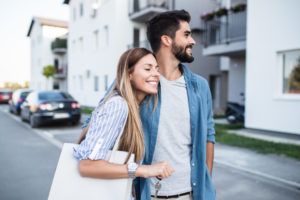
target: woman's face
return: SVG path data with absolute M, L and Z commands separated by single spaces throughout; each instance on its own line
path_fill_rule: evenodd
M 148 54 L 140 59 L 133 67 L 133 72 L 131 72 L 129 76 L 134 89 L 135 89 L 136 95 L 139 101 L 140 101 L 148 94 L 156 94 L 157 92 L 157 88 L 159 81 L 159 77 L 160 75 L 158 71 L 158 66 L 156 60 L 152 54 Z

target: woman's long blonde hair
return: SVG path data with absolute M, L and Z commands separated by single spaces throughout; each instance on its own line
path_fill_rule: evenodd
M 115 84 L 103 102 L 104 105 L 106 101 L 116 89 L 119 93 L 127 103 L 128 107 L 128 114 L 127 121 L 125 125 L 123 133 L 120 139 L 119 150 L 129 152 L 125 163 L 127 163 L 132 153 L 136 154 L 135 155 L 135 162 L 139 162 L 143 158 L 144 152 L 144 138 L 142 129 L 142 125 L 139 113 L 139 106 L 135 94 L 134 89 L 132 86 L 129 76 L 134 70 L 134 65 L 143 57 L 149 54 L 154 55 L 152 52 L 144 48 L 135 48 L 128 50 L 120 57 L 117 69 L 117 73 L 116 80 Z M 84 140 L 87 132 L 89 131 L 87 127 L 81 134 L 79 138 L 79 143 Z M 91 120 L 88 126 L 90 126 Z

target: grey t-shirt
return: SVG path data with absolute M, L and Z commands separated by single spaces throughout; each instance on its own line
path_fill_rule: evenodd
M 190 179 L 190 172 L 191 170 L 190 165 L 192 144 L 190 126 L 190 117 L 187 93 L 185 81 L 183 75 L 178 79 L 173 81 L 169 81 L 162 76 L 160 77 L 161 91 L 161 106 L 157 139 L 152 163 L 156 163 L 162 161 L 168 161 L 171 166 L 175 169 L 175 172 L 169 177 L 161 181 L 162 186 L 158 193 L 158 194 L 163 196 L 172 195 L 188 192 L 192 190 Z M 154 195 L 155 191 L 154 186 L 158 180 L 155 178 L 151 178 L 151 194 Z

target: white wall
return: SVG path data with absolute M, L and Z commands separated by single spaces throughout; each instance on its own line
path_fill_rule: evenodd
M 248 2 L 247 44 L 246 82 L 246 127 L 250 128 L 261 129 L 291 133 L 300 134 L 300 96 L 288 97 L 280 94 L 278 83 L 280 80 L 280 73 L 281 69 L 278 60 L 277 53 L 281 51 L 300 49 L 300 28 L 299 24 L 300 14 L 299 10 L 300 4 L 300 0 L 279 0 L 275 1 L 271 0 L 252 0 Z
M 139 27 L 143 30 L 144 26 L 139 25 L 131 22 L 128 16 L 128 2 L 123 0 L 98 1 L 102 2 L 97 11 L 97 14 L 95 18 L 90 17 L 92 5 L 95 1 L 91 0 L 87 1 L 73 0 L 70 3 L 70 18 L 69 27 L 68 50 L 69 55 L 68 62 L 69 67 L 68 76 L 68 82 L 69 91 L 82 105 L 91 106 L 96 106 L 105 93 L 104 80 L 105 75 L 108 75 L 108 87 L 116 77 L 116 69 L 119 58 L 123 52 L 127 51 L 127 46 L 133 43 L 133 27 Z M 84 13 L 83 17 L 79 17 L 79 6 L 80 2 L 84 2 Z M 95 75 L 99 77 L 98 91 L 94 91 L 94 79 Z M 98 29 L 98 39 L 99 43 L 98 48 L 96 48 L 94 31 Z M 83 48 L 81 49 L 79 42 L 79 37 L 83 37 Z M 73 13 L 75 7 L 77 16 L 74 22 L 73 18 Z M 142 30 L 140 34 L 142 41 L 145 36 Z M 89 77 L 87 76 L 88 72 L 91 73 Z M 107 35 L 106 30 L 108 30 L 108 40 Z

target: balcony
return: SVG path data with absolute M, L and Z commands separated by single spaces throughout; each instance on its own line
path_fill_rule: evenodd
M 220 17 L 215 17 L 210 20 L 204 21 L 204 26 L 205 30 L 204 35 L 204 44 L 203 55 L 208 56 L 230 56 L 245 55 L 246 43 L 246 17 L 247 13 L 245 9 L 244 11 L 239 12 L 235 13 L 228 13 L 228 15 Z
M 65 54 L 67 51 L 67 39 L 56 38 L 51 44 L 51 49 L 53 53 L 58 54 Z
M 144 22 L 146 21 L 154 15 L 159 13 L 164 12 L 169 10 L 170 2 L 169 0 L 129 0 L 129 16 L 132 21 L 139 22 Z
M 66 67 L 61 67 L 56 69 L 56 75 L 55 73 L 54 78 L 59 79 L 65 79 L 67 76 L 67 67 L 65 66 Z
M 137 47 L 145 48 L 151 50 L 151 48 L 150 43 L 146 40 L 144 41 L 142 41 L 128 45 L 127 46 L 128 49 L 132 48 Z

